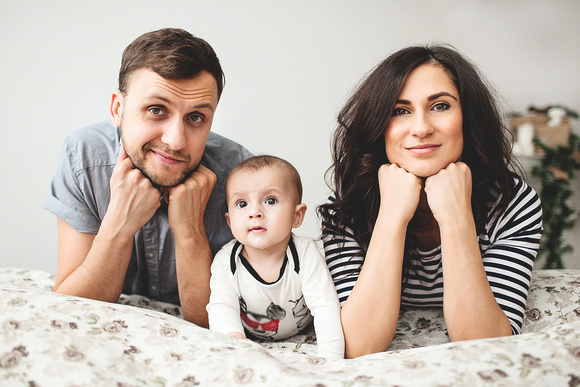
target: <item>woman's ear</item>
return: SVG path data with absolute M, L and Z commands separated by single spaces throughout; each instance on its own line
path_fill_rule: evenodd
M 111 99 L 110 112 L 113 123 L 118 127 L 121 127 L 121 122 L 123 107 L 124 98 L 122 93 L 117 89 L 112 95 Z
M 299 203 L 295 208 L 295 213 L 294 220 L 291 227 L 295 228 L 300 227 L 303 222 L 307 208 L 306 204 L 302 203 Z

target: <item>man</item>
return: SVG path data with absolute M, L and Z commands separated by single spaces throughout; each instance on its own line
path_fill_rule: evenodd
M 210 266 L 213 254 L 232 237 L 224 217 L 226 210 L 224 184 L 229 171 L 250 154 L 244 147 L 209 131 L 224 84 L 224 77 L 217 57 L 209 44 L 185 31 L 176 29 L 163 29 L 142 35 L 125 49 L 119 76 L 119 90 L 113 93 L 110 110 L 112 120 L 84 128 L 67 138 L 45 207 L 58 217 L 58 266 L 55 284 L 55 292 L 117 303 L 120 293 L 139 294 L 158 300 L 180 304 L 185 318 L 201 326 L 207 326 L 206 306 L 209 299 Z

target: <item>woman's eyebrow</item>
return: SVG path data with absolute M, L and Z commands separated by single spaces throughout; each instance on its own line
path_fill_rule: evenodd
M 447 96 L 454 99 L 454 100 L 458 101 L 458 98 L 452 94 L 444 91 L 438 93 L 436 93 L 427 97 L 427 101 L 432 101 L 437 99 L 443 96 Z M 410 100 L 402 99 L 396 99 L 396 104 L 406 105 L 410 105 L 412 104 Z
M 443 91 L 438 93 L 437 93 L 430 96 L 428 98 L 429 101 L 432 101 L 439 98 L 443 96 L 447 96 L 452 98 L 457 101 L 459 99 L 450 93 Z

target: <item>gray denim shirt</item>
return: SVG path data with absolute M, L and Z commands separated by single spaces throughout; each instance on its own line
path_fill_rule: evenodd
M 81 129 L 66 138 L 60 158 L 57 171 L 52 180 L 50 194 L 44 203 L 44 208 L 68 223 L 71 227 L 80 232 L 93 234 L 97 233 L 110 201 L 110 178 L 116 163 L 120 141 L 120 130 L 110 121 L 105 121 Z M 124 294 L 139 294 L 157 300 L 179 304 L 179 299 L 176 274 L 174 237 L 168 221 L 167 205 L 163 203 L 154 215 L 135 235 L 131 259 L 127 271 L 123 290 Z M 250 152 L 240 145 L 217 134 L 210 132 L 201 163 L 217 175 L 217 182 L 205 210 L 204 219 L 205 228 L 213 255 L 233 237 L 224 216 L 227 209 L 225 199 L 225 181 L 231 169 L 241 161 L 251 156 Z

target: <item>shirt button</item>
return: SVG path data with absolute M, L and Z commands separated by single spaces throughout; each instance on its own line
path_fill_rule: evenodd
M 158 288 L 155 286 L 151 286 L 151 290 L 154 291 Z
M 148 253 L 146 254 L 147 258 L 153 258 L 154 257 L 154 253 Z

